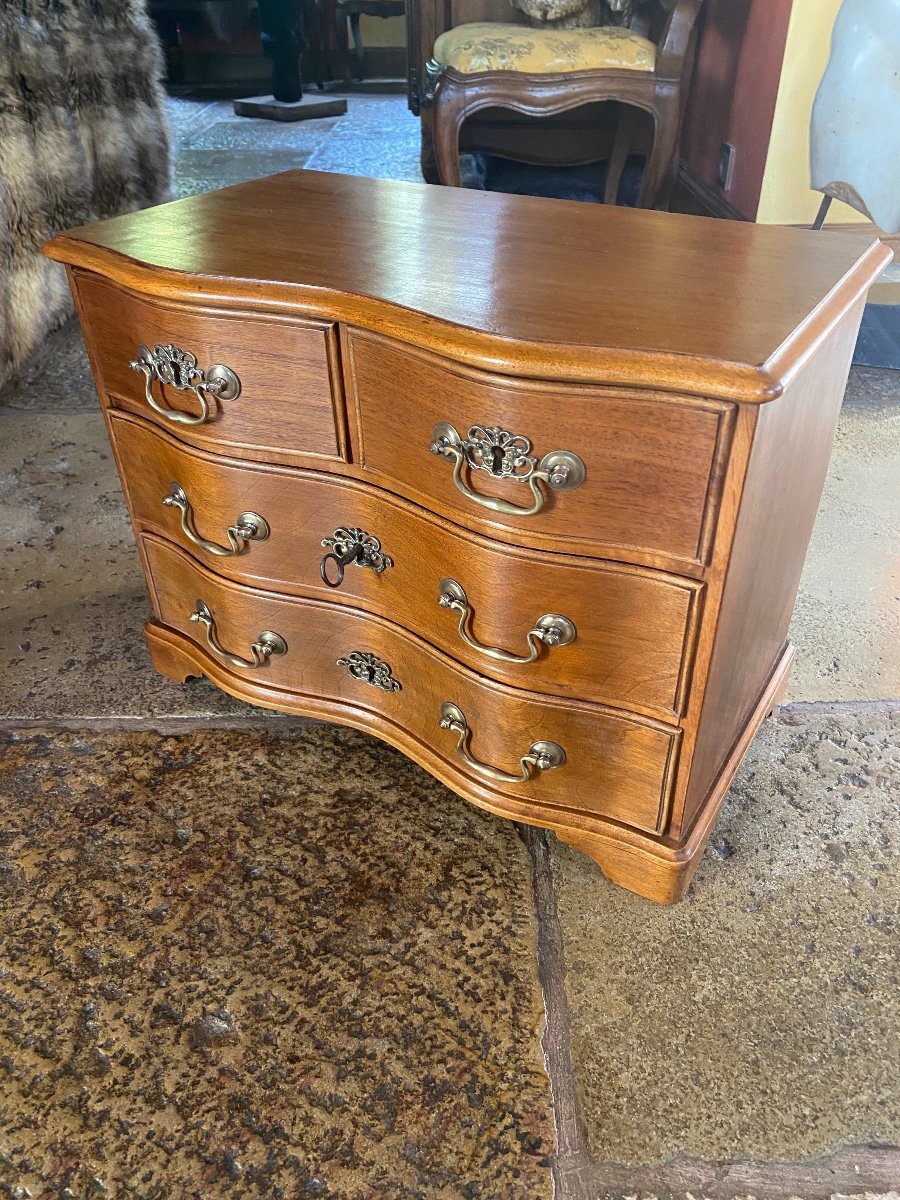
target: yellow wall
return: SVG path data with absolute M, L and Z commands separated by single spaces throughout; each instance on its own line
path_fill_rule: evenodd
M 373 17 L 362 15 L 360 25 L 360 30 L 364 46 L 381 47 L 400 47 L 405 46 L 405 20 L 402 16 L 383 18 Z
M 829 58 L 831 33 L 841 0 L 793 0 L 784 59 L 757 218 L 759 223 L 810 224 L 816 215 L 822 196 L 810 188 L 809 155 L 809 131 L 813 100 Z M 828 216 L 829 222 L 864 222 L 866 217 L 845 205 L 834 201 Z

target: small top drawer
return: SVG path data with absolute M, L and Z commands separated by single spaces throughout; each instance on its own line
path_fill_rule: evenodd
M 372 481 L 387 486 L 465 525 L 537 547 L 626 559 L 677 570 L 704 563 L 708 558 L 733 419 L 733 406 L 725 403 L 593 387 L 524 381 L 475 371 L 360 330 L 346 330 L 345 362 L 353 457 Z
M 335 337 L 332 326 L 277 316 L 259 316 L 209 309 L 137 295 L 96 276 L 77 272 L 75 281 L 84 330 L 98 376 L 97 384 L 112 406 L 144 415 L 192 444 L 239 453 L 243 457 L 292 463 L 309 455 L 339 458 L 341 421 L 332 394 L 329 344 Z

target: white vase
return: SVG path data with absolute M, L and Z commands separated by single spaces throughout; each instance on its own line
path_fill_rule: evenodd
M 811 187 L 843 201 L 864 214 L 886 233 L 900 233 L 900 0 L 844 0 L 834 25 L 830 59 L 814 102 L 811 130 Z

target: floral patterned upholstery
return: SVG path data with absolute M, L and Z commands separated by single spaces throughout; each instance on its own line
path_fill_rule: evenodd
M 498 23 L 471 23 L 458 26 L 440 35 L 435 42 L 434 58 L 443 67 L 451 67 L 462 73 L 493 71 L 514 71 L 539 74 L 599 69 L 612 69 L 651 72 L 655 69 L 656 49 L 654 43 L 624 27 L 610 26 L 571 30 L 539 29 L 521 25 Z

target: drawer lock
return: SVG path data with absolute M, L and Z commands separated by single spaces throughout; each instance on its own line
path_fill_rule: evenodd
M 402 685 L 393 675 L 389 664 L 379 659 L 372 653 L 356 650 L 337 660 L 336 665 L 345 668 L 350 676 L 355 679 L 386 692 L 394 692 L 402 690 Z
M 138 347 L 137 358 L 129 363 L 130 368 L 145 374 L 145 399 L 153 410 L 170 422 L 185 425 L 201 424 L 209 419 L 210 413 L 209 399 L 227 401 L 238 399 L 241 392 L 241 382 L 236 373 L 226 366 L 217 363 L 204 371 L 198 367 L 196 355 L 172 344 L 159 344 L 150 349 L 144 345 Z M 157 402 L 153 394 L 153 386 L 156 381 L 182 391 L 191 391 L 200 403 L 200 413 L 196 416 L 167 408 Z
M 320 564 L 320 572 L 323 582 L 331 588 L 337 588 L 344 582 L 344 567 L 352 563 L 365 568 L 370 568 L 379 574 L 393 565 L 393 559 L 382 551 L 380 540 L 357 527 L 340 527 L 329 537 L 322 540 L 321 545 L 329 550 L 322 558 Z M 333 571 L 329 572 L 331 562 L 335 565 Z

